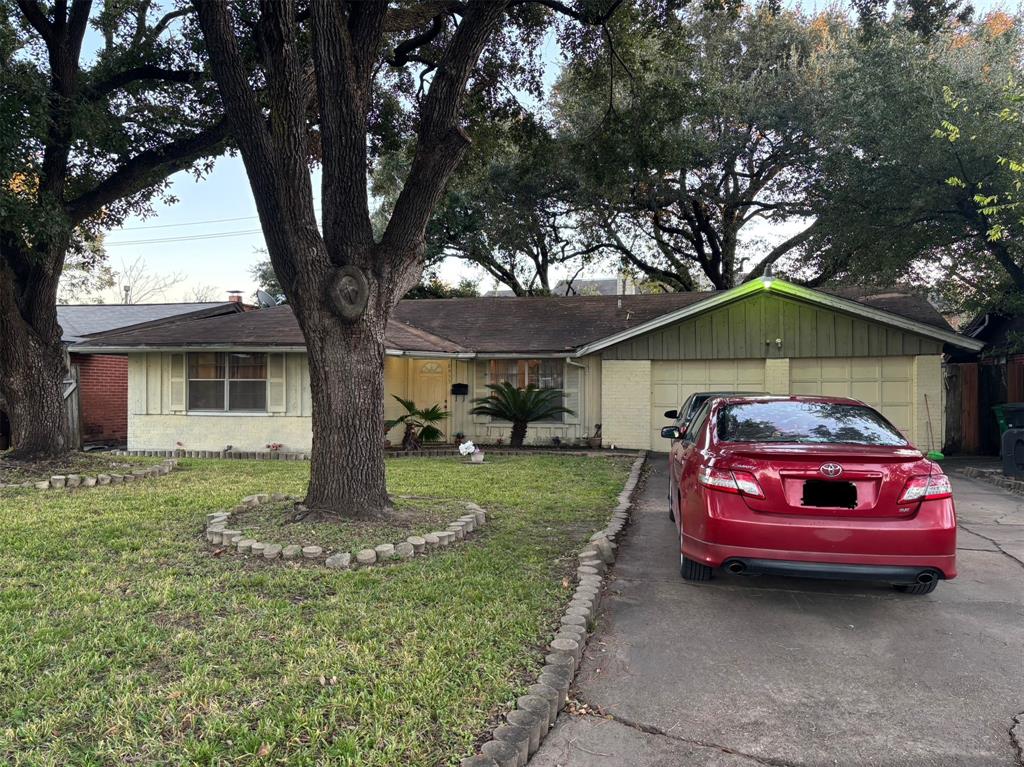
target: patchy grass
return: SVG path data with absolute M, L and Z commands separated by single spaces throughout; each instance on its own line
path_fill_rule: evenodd
M 324 765 L 455 765 L 491 716 L 524 688 L 526 673 L 541 663 L 541 647 L 569 594 L 559 578 L 591 531 L 603 524 L 628 473 L 628 460 L 539 456 L 494 459 L 472 468 L 450 458 L 401 460 L 388 465 L 392 493 L 476 501 L 490 511 L 489 525 L 479 539 L 392 567 L 346 573 L 319 568 L 252 567 L 246 558 L 212 558 L 198 535 L 207 511 L 234 505 L 241 496 L 266 491 L 301 493 L 309 466 L 294 462 L 181 461 L 180 470 L 155 482 L 49 494 L 23 490 L 0 491 L 0 550 L 4 554 L 0 598 L 0 764 L 11 765 Z
M 419 498 L 413 499 L 394 498 L 394 508 L 381 517 L 369 520 L 343 519 L 330 519 L 323 521 L 297 521 L 293 502 L 269 502 L 232 515 L 230 527 L 240 530 L 245 537 L 260 541 L 284 544 L 319 545 L 327 552 L 344 551 L 354 552 L 384 543 L 399 543 L 409 536 L 446 528 L 447 524 L 467 513 L 465 506 L 452 500 Z
M 15 460 L 9 457 L 9 451 L 0 453 L 0 484 L 14 484 L 29 481 L 41 481 L 55 475 L 77 474 L 94 475 L 101 473 L 127 473 L 136 468 L 161 462 L 159 458 L 128 456 L 116 456 L 106 452 L 74 452 L 60 459 L 30 460 Z

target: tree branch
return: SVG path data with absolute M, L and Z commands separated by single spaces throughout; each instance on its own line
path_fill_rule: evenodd
M 49 48 L 53 43 L 54 37 L 54 32 L 53 25 L 46 17 L 36 0 L 17 0 L 17 4 L 25 18 L 32 27 L 42 38 Z
M 819 218 L 810 225 L 800 232 L 785 240 L 770 251 L 744 278 L 743 282 L 748 282 L 763 276 L 765 271 L 789 251 L 810 239 L 819 224 Z
M 176 83 L 195 83 L 203 81 L 207 76 L 204 72 L 196 70 L 174 70 L 152 65 L 143 65 L 118 72 L 94 85 L 91 91 L 96 96 L 103 96 L 134 82 L 146 80 L 157 80 Z
M 90 190 L 67 203 L 68 214 L 72 224 L 76 225 L 96 214 L 105 206 L 117 200 L 135 193 L 161 180 L 170 174 L 188 167 L 199 157 L 215 153 L 216 148 L 229 137 L 227 119 L 222 119 L 214 125 L 199 133 L 142 152 L 126 162 L 120 168 Z

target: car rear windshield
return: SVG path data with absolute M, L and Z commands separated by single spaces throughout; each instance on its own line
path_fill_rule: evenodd
M 727 405 L 719 412 L 717 426 L 719 440 L 731 442 L 763 442 L 828 443 L 892 446 L 907 445 L 906 439 L 878 413 L 867 406 L 838 403 L 783 401 L 739 403 Z

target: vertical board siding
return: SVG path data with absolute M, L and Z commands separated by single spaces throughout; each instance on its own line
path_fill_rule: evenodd
M 942 342 L 905 331 L 788 298 L 761 294 L 750 296 L 706 313 L 622 342 L 602 351 L 605 360 L 636 360 L 780 358 L 909 356 L 941 354 Z M 781 338 L 781 347 L 775 342 Z

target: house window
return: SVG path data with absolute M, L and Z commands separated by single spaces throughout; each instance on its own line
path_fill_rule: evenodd
M 489 383 L 499 383 L 508 382 L 521 389 L 531 385 L 544 389 L 563 389 L 564 359 L 496 359 L 490 361 Z M 542 421 L 559 423 L 564 420 L 564 413 Z
M 188 410 L 201 411 L 265 412 L 267 397 L 267 355 L 263 353 L 226 353 L 205 352 L 188 354 Z

